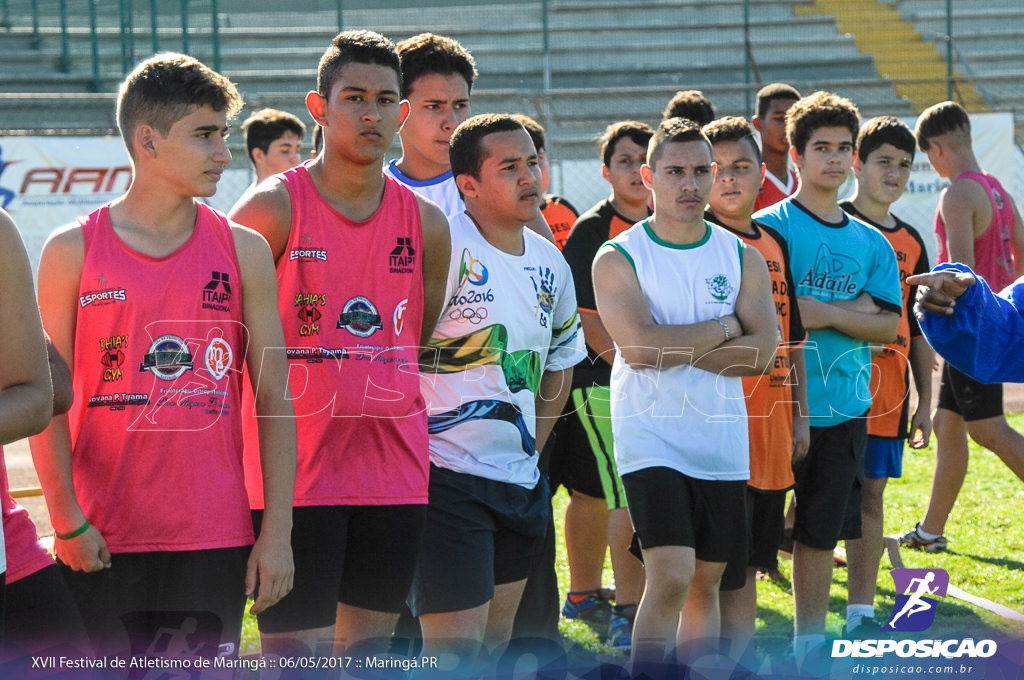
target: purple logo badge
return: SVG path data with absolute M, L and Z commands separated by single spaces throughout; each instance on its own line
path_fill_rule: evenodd
M 888 631 L 917 632 L 926 630 L 934 621 L 937 601 L 933 598 L 946 596 L 949 583 L 949 573 L 942 569 L 892 569 L 891 573 L 898 594 L 896 598 L 892 614 L 882 630 Z

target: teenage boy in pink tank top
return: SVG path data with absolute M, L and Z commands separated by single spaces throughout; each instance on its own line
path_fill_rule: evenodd
M 915 131 L 918 145 L 940 177 L 951 179 L 951 184 L 941 194 L 936 216 L 939 262 L 961 262 L 985 278 L 995 292 L 1009 285 L 1020 275 L 1024 254 L 1024 226 L 1014 201 L 996 178 L 982 171 L 972 148 L 970 121 L 967 111 L 957 103 L 946 101 L 926 109 L 918 119 Z M 899 539 L 902 545 L 930 552 L 944 551 L 949 544 L 943 532 L 967 473 L 968 455 L 967 436 L 992 451 L 1020 478 L 1024 481 L 1024 438 L 1007 423 L 1004 412 L 1002 383 L 984 385 L 945 362 L 933 424 L 937 440 L 935 469 L 928 508 L 922 520 Z
M 233 218 L 265 235 L 275 259 L 280 287 L 279 308 L 286 335 L 298 417 L 299 458 L 295 500 L 293 544 L 296 561 L 296 588 L 280 605 L 259 618 L 263 651 L 278 655 L 332 654 L 351 654 L 352 644 L 386 646 L 410 587 L 427 499 L 428 448 L 426 411 L 419 387 L 418 348 L 428 342 L 442 308 L 450 253 L 448 225 L 440 209 L 382 173 L 384 156 L 409 108 L 400 106 L 401 70 L 395 47 L 387 38 L 369 31 L 347 31 L 337 35 L 320 60 L 317 90 L 306 95 L 307 109 L 324 133 L 324 150 L 317 158 L 266 182 L 232 211 Z M 250 484 L 250 501 L 258 514 L 262 499 Z
M 242 105 L 233 83 L 187 55 L 161 54 L 142 62 L 121 84 L 116 117 L 133 165 L 133 180 L 127 194 L 52 235 L 44 248 L 39 269 L 39 303 L 44 326 L 71 368 L 76 398 L 69 415 L 56 417 L 46 431 L 32 440 L 33 453 L 57 538 L 55 550 L 89 632 L 100 653 L 168 653 L 167 636 L 190 636 L 188 656 L 236 655 L 246 594 L 256 597 L 251 612 L 263 612 L 290 590 L 293 571 L 289 541 L 296 435 L 288 391 L 280 321 L 272 309 L 277 294 L 268 246 L 258 234 L 233 224 L 195 198 L 212 196 L 230 154 L 226 146 L 227 121 Z M 260 381 L 257 400 L 267 511 L 255 546 L 242 473 L 241 382 L 243 358 Z

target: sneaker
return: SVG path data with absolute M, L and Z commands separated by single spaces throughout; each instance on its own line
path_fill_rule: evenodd
M 945 551 L 948 546 L 948 542 L 945 536 L 941 535 L 934 539 L 925 539 L 919 534 L 920 523 L 917 523 L 913 529 L 900 536 L 898 540 L 900 545 L 915 549 L 919 549 L 931 553 Z
M 567 619 L 574 619 L 583 622 L 595 631 L 600 639 L 604 639 L 608 632 L 612 609 L 612 605 L 596 593 L 577 603 L 572 602 L 568 596 L 562 609 L 562 616 Z
M 873 618 L 865 617 L 860 619 L 856 627 L 850 628 L 844 628 L 842 637 L 845 639 L 855 640 L 866 639 L 881 639 L 889 637 L 889 632 L 882 632 L 882 626 Z
M 631 647 L 632 629 L 632 622 L 627 618 L 623 616 L 613 616 L 609 624 L 607 636 L 605 642 L 606 646 L 610 647 L 617 651 L 628 653 Z

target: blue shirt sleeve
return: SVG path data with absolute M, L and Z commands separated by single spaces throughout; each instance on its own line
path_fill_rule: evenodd
M 875 245 L 875 255 L 873 265 L 863 290 L 869 294 L 879 307 L 898 314 L 902 313 L 902 300 L 900 278 L 897 260 L 894 250 L 885 237 L 879 232 L 872 230 L 872 235 Z
M 1003 293 L 1010 293 L 1006 298 L 994 293 L 982 277 L 975 275 L 977 283 L 969 288 L 957 302 L 954 315 L 946 316 L 926 313 L 920 325 L 930 345 L 955 368 L 983 383 L 1024 382 L 1024 287 L 1024 276 Z M 965 264 L 940 264 L 933 271 L 957 271 L 973 273 Z

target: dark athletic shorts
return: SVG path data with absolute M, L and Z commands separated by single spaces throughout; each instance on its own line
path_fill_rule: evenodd
M 715 481 L 695 479 L 669 468 L 655 467 L 642 469 L 622 476 L 630 514 L 642 549 L 666 546 L 682 546 L 694 548 L 697 559 L 708 562 L 747 561 L 746 521 L 746 481 Z
M 959 414 L 965 422 L 980 420 L 1004 415 L 1003 398 L 1003 387 L 1001 383 L 991 384 L 980 383 L 948 364 L 944 361 L 938 399 L 937 407 Z
M 405 601 L 411 581 L 426 505 L 347 506 L 311 506 L 294 508 L 292 542 L 295 570 L 294 588 L 286 597 L 258 616 L 260 630 L 267 633 L 282 633 L 329 626 L 335 623 L 338 602 L 363 609 L 397 614 Z M 253 511 L 254 527 L 258 535 L 263 511 Z
M 610 510 L 626 507 L 625 497 L 615 463 L 610 412 L 610 388 L 594 387 L 573 389 L 563 414 L 556 423 L 552 438 L 553 442 L 547 478 L 553 490 L 562 485 L 571 493 L 578 492 L 591 497 L 605 499 Z
M 756 490 L 748 486 L 746 495 L 747 501 L 748 541 L 748 558 L 745 564 L 740 562 L 730 562 L 727 566 L 722 578 L 720 590 L 737 590 L 744 587 L 748 568 L 769 569 L 777 566 L 778 547 L 784 531 L 786 490 L 766 491 Z
M 84 652 L 89 649 L 85 632 L 75 601 L 57 565 L 52 564 L 6 586 L 6 601 L 4 617 L 0 622 L 0 634 L 2 638 L 0 658 L 14 658 L 24 655 L 36 654 L 55 646 L 68 644 Z
M 211 658 L 219 655 L 237 656 L 243 611 L 246 602 L 245 577 L 251 546 L 207 550 L 111 554 L 111 568 L 89 573 L 75 571 L 58 561 L 62 573 L 74 597 L 86 629 L 101 656 L 130 653 L 137 656 L 156 653 L 173 656 L 171 649 L 188 648 L 188 656 Z
M 414 615 L 461 611 L 485 604 L 493 598 L 495 586 L 520 581 L 528 576 L 541 549 L 547 529 L 550 504 L 547 483 L 542 475 L 533 489 L 456 472 L 431 465 L 430 471 L 430 498 L 409 603 Z
M 794 539 L 809 547 L 821 550 L 833 550 L 839 540 L 861 538 L 861 490 L 863 475 L 863 466 L 867 437 L 867 419 L 862 415 L 829 427 L 810 427 L 810 447 L 806 457 L 794 466 L 796 510 Z

